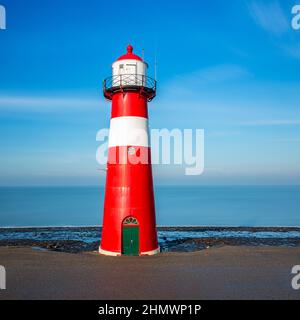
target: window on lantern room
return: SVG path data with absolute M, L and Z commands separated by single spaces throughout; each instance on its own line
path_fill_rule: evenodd
M 128 74 L 132 75 L 133 73 L 135 76 L 136 72 L 136 65 L 134 64 L 126 64 L 125 67 L 125 73 Z
M 125 65 L 121 64 L 119 66 L 119 74 L 124 74 L 124 66 Z
M 136 73 L 137 71 L 137 65 L 135 64 L 126 63 L 124 64 L 119 64 L 118 71 L 119 77 L 120 75 L 122 79 L 122 85 L 137 85 Z

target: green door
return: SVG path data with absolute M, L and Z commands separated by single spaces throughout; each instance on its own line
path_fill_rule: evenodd
M 139 255 L 139 231 L 138 226 L 123 226 L 122 235 L 122 254 L 127 255 Z

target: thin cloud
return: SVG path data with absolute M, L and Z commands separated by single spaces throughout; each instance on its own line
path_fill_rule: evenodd
M 198 90 L 202 87 L 212 86 L 214 84 L 227 83 L 231 81 L 239 80 L 245 77 L 250 76 L 248 70 L 239 65 L 229 64 L 219 65 L 211 66 L 201 69 L 185 74 L 179 75 L 175 77 L 171 80 L 167 82 L 162 85 L 162 91 L 169 101 L 170 97 L 174 97 L 187 98 L 191 96 L 197 95 Z
M 292 29 L 291 24 L 291 4 L 285 3 L 286 10 L 283 10 L 278 0 L 274 1 L 264 2 L 253 1 L 248 3 L 248 7 L 249 13 L 258 26 L 259 26 L 269 34 L 273 37 L 274 45 L 285 52 L 289 56 L 296 59 L 300 59 L 300 47 L 298 42 L 297 33 Z
M 249 74 L 246 69 L 238 65 L 226 64 L 220 65 L 212 66 L 198 70 L 194 72 L 177 77 L 174 81 L 179 81 L 181 86 L 184 84 L 188 84 L 188 85 L 196 83 L 196 84 L 203 83 L 208 83 L 222 82 L 236 79 L 240 78 Z M 184 80 L 184 82 L 181 81 Z
M 76 108 L 90 108 L 99 107 L 101 104 L 100 97 L 99 100 L 80 97 L 79 98 L 69 97 L 60 97 L 38 96 L 0 96 L 0 108 L 10 110 L 24 110 L 41 112 L 48 111 L 53 111 L 69 109 Z
M 282 49 L 285 51 L 291 56 L 295 58 L 300 59 L 300 46 L 297 42 L 297 44 L 291 45 L 284 45 L 283 44 Z
M 210 136 L 217 137 L 236 136 L 240 135 L 240 131 L 227 131 L 223 130 L 225 131 L 213 131 L 207 134 Z
M 283 139 L 278 139 L 275 141 L 282 142 L 290 142 L 294 143 L 292 142 L 300 143 L 300 138 L 281 138 Z
M 288 20 L 283 10 L 278 1 L 260 2 L 256 1 L 252 1 L 248 3 L 248 8 L 251 16 L 257 24 L 266 31 L 271 33 L 277 36 L 279 36 L 285 33 L 290 30 L 290 25 Z
M 296 125 L 300 125 L 300 120 L 255 120 L 257 121 L 252 121 L 240 123 L 240 125 L 249 126 L 283 126 Z

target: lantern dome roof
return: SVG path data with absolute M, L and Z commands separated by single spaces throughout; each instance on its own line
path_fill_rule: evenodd
M 117 61 L 121 60 L 130 59 L 136 60 L 143 61 L 142 58 L 137 55 L 133 53 L 133 48 L 131 44 L 130 43 L 127 47 L 127 53 L 121 56 L 117 59 Z

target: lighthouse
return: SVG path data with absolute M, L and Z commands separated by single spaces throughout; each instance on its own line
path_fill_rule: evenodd
M 108 147 L 108 154 L 102 230 L 102 235 L 99 250 L 101 254 L 114 256 L 123 255 L 152 255 L 159 252 L 157 237 L 153 184 L 151 160 L 150 143 L 148 128 L 148 103 L 156 96 L 156 81 L 147 76 L 147 63 L 140 57 L 133 53 L 133 47 L 128 45 L 126 54 L 119 57 L 112 65 L 112 76 L 103 81 L 103 93 L 105 98 L 111 101 L 111 114 Z

